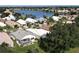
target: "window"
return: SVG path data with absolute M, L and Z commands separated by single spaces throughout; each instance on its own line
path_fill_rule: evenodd
M 31 40 L 35 39 L 33 38 L 35 37 L 31 38 Z
M 21 41 L 30 41 L 30 39 L 28 38 L 24 39 Z
M 26 41 L 26 39 L 21 40 L 24 41 Z

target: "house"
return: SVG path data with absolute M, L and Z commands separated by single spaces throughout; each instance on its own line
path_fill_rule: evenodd
M 13 28 L 15 27 L 16 24 L 19 28 L 20 26 L 20 24 L 14 21 L 9 20 L 5 22 L 5 24 Z
M 70 24 L 75 23 L 75 18 L 79 15 L 59 15 L 59 17 L 63 20 L 62 18 L 65 17 L 66 19 L 66 20 L 62 22 L 65 23 Z
M 59 21 L 60 18 L 58 16 L 54 16 L 52 17 L 54 21 Z
M 14 39 L 15 40 L 16 38 L 17 43 L 20 45 L 26 46 L 27 45 L 33 44 L 35 42 L 35 38 L 37 38 L 33 35 L 31 35 L 33 34 L 29 32 L 22 29 L 18 29 L 17 31 L 10 33 L 10 37 Z
M 75 21 L 71 22 L 73 21 L 63 21 L 63 23 L 71 24 L 76 22 Z
M 25 21 L 27 22 L 25 23 L 34 23 L 38 21 L 36 20 L 31 18 L 27 18 Z
M 45 21 L 44 20 L 43 24 L 41 24 L 40 28 L 44 29 L 45 30 L 49 31 L 50 27 L 48 23 Z
M 16 30 L 18 31 L 12 32 L 11 31 L 10 36 L 13 40 L 17 40 L 16 41 L 19 45 L 23 45 L 24 46 L 32 44 L 36 41 L 35 38 L 39 38 L 38 39 L 41 37 L 45 37 L 46 34 L 50 32 L 49 31 L 42 29 L 34 29 L 30 28 L 25 30 L 21 29 Z
M 29 32 L 33 34 L 31 35 L 33 35 L 37 38 L 39 38 L 45 36 L 48 32 L 49 34 L 49 31 L 42 29 L 36 29 L 30 28 L 25 30 Z
M 39 18 L 36 19 L 36 20 L 41 22 L 47 20 L 45 18 L 41 17 Z
M 4 27 L 6 26 L 7 25 L 2 22 L 0 22 L 0 26 L 3 27 Z
M 22 19 L 20 19 L 16 22 L 19 23 L 21 25 L 25 25 L 27 23 Z
M 58 13 L 68 13 L 70 11 L 68 10 L 65 9 L 61 10 L 57 10 Z
M 66 17 L 65 18 L 70 21 L 76 20 L 74 19 L 79 15 L 59 15 L 60 18 Z
M 12 14 L 12 12 L 8 9 L 7 8 L 4 12 L 4 13 L 8 13 Z
M 5 23 L 5 19 L 0 18 L 0 22 L 1 22 Z
M 11 20 L 15 21 L 16 19 L 14 15 L 11 14 L 7 17 L 11 18 Z
M 14 43 L 13 42 L 10 38 L 8 34 L 4 32 L 0 32 L 0 45 L 3 43 L 7 43 L 9 47 L 14 47 Z
M 5 17 L 1 19 L 7 20 L 11 20 L 11 18 L 9 17 Z
M 8 16 L 1 19 L 10 20 L 16 21 L 15 20 L 17 19 L 11 14 Z

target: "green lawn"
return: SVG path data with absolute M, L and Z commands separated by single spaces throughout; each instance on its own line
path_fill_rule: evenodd
M 79 47 L 75 47 L 77 48 L 70 48 L 68 52 L 67 50 L 66 53 L 79 53 Z
M 17 53 L 25 53 L 29 51 L 27 50 L 31 50 L 31 49 L 35 51 L 34 49 L 38 50 L 41 54 L 42 53 L 45 52 L 41 49 L 40 48 L 37 41 L 36 43 L 35 43 L 31 45 L 23 47 L 19 47 L 16 43 L 16 41 L 14 45 L 16 46 L 12 48 L 10 48 L 12 52 Z

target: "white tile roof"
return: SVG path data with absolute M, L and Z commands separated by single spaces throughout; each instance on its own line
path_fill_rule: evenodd
M 49 33 L 49 31 L 42 29 L 35 29 L 29 28 L 31 29 L 26 29 L 26 30 L 31 32 L 39 36 L 45 35 L 45 34 Z
M 24 21 L 28 22 L 33 23 L 37 22 L 37 20 L 30 18 L 28 18 Z
M 11 20 L 11 18 L 9 17 L 5 17 L 2 19 Z
M 16 20 L 16 18 L 11 14 L 8 16 L 1 19 L 13 20 Z
M 22 19 L 19 19 L 17 22 L 22 25 L 27 23 Z
M 52 17 L 54 21 L 59 21 L 59 17 L 58 16 L 54 16 Z
M 17 20 L 16 19 L 11 13 L 8 17 L 9 17 L 13 20 Z

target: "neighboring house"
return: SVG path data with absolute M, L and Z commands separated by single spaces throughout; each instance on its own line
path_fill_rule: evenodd
M 48 31 L 50 30 L 50 28 L 49 24 L 45 21 L 44 22 L 40 27 L 41 28 Z
M 36 20 L 31 18 L 27 18 L 25 21 L 27 22 L 25 23 L 34 23 L 38 21 Z
M 75 23 L 75 21 L 71 22 L 73 21 L 63 21 L 63 23 L 70 24 Z
M 75 18 L 79 15 L 60 15 L 58 16 L 62 19 L 64 16 L 67 20 L 71 21 L 75 20 Z
M 58 13 L 68 13 L 69 11 L 64 9 L 62 10 L 58 10 Z
M 58 16 L 54 16 L 52 17 L 54 21 L 59 21 L 60 18 Z
M 21 25 L 25 25 L 27 23 L 22 19 L 20 19 L 16 22 L 19 23 Z
M 35 38 L 37 38 L 33 35 L 31 35 L 33 34 L 29 32 L 22 29 L 18 29 L 17 31 L 10 33 L 10 37 L 17 41 L 19 45 L 23 45 L 24 46 L 32 44 L 35 42 Z
M 4 27 L 6 26 L 7 25 L 2 22 L 0 22 L 0 26 L 3 27 Z
M 39 18 L 36 19 L 36 20 L 41 22 L 47 20 L 45 18 L 41 17 Z
M 10 14 L 8 17 L 12 19 L 10 20 L 14 20 L 15 22 L 16 19 L 14 15 Z
M 8 34 L 4 32 L 0 32 L 0 45 L 3 43 L 7 43 L 9 47 L 14 47 L 13 41 L 11 40 Z
M 12 14 L 12 12 L 8 9 L 7 8 L 4 12 L 4 13 L 8 13 Z
M 30 29 L 32 28 L 24 30 L 22 29 L 18 29 L 17 31 L 13 32 L 10 33 L 10 37 L 14 40 L 16 40 L 16 41 L 19 45 L 23 45 L 24 46 L 32 44 L 36 41 L 35 38 L 38 38 L 39 40 L 39 38 L 44 36 L 44 38 L 46 34 L 50 32 L 43 29 Z
M 49 34 L 49 31 L 42 29 L 36 29 L 30 28 L 25 30 L 31 33 L 37 38 L 38 38 L 45 36 L 48 32 Z
M 15 20 L 17 19 L 11 14 L 8 16 L 1 19 L 10 20 L 16 21 Z
M 67 18 L 66 19 L 66 20 L 62 22 L 65 23 L 70 24 L 75 23 L 75 18 L 79 15 L 59 15 L 59 16 L 63 21 L 63 17 Z
M 5 19 L 0 18 L 0 22 L 1 22 L 5 23 Z
M 1 19 L 7 20 L 11 20 L 11 18 L 9 17 L 5 17 Z
M 79 11 L 79 8 L 75 9 L 78 11 Z
M 20 24 L 14 21 L 11 21 L 9 20 L 5 22 L 5 24 L 12 27 L 13 29 L 15 26 L 16 24 L 19 28 Z

